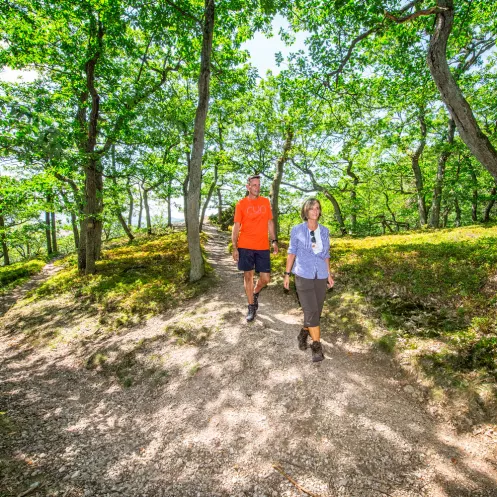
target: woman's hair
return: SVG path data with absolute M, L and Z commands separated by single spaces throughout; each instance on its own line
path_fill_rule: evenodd
M 306 200 L 303 205 L 301 211 L 301 217 L 304 221 L 308 220 L 308 213 L 311 208 L 316 204 L 320 205 L 319 206 L 320 212 L 318 219 L 320 219 L 322 212 L 322 210 L 321 205 L 319 200 L 315 198 L 311 198 L 307 200 Z

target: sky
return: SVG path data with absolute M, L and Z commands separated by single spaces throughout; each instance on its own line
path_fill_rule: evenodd
M 295 38 L 295 43 L 291 46 L 286 46 L 278 34 L 281 28 L 287 28 L 288 24 L 284 18 L 278 15 L 273 22 L 273 36 L 267 39 L 263 33 L 256 33 L 253 39 L 246 43 L 241 47 L 250 51 L 252 64 L 258 68 L 259 76 L 264 77 L 269 69 L 276 75 L 280 72 L 280 68 L 276 65 L 275 58 L 276 53 L 281 52 L 285 59 L 290 52 L 295 52 L 301 49 L 305 49 L 304 41 L 306 37 L 304 33 L 298 34 Z

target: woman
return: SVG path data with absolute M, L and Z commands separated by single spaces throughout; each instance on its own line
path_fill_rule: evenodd
M 312 198 L 304 203 L 301 212 L 301 216 L 304 222 L 292 228 L 284 278 L 284 289 L 289 289 L 291 270 L 295 275 L 296 288 L 304 314 L 304 325 L 298 336 L 298 345 L 301 350 L 307 349 L 307 341 L 309 334 L 312 339 L 311 349 L 313 362 L 318 362 L 324 359 L 320 337 L 320 319 L 327 288 L 331 288 L 334 284 L 329 267 L 329 251 L 330 245 L 329 230 L 318 223 L 321 213 L 321 205 L 318 199 Z

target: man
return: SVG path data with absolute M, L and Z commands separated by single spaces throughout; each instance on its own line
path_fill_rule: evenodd
M 249 322 L 254 320 L 258 306 L 259 292 L 270 282 L 270 255 L 268 231 L 275 254 L 278 252 L 278 242 L 275 236 L 273 218 L 269 199 L 259 196 L 260 190 L 260 175 L 249 176 L 246 188 L 249 194 L 237 203 L 235 210 L 234 223 L 232 234 L 233 254 L 234 261 L 238 262 L 238 269 L 244 272 L 244 286 L 248 301 L 248 313 L 246 319 Z M 254 270 L 259 272 L 259 278 L 254 288 Z

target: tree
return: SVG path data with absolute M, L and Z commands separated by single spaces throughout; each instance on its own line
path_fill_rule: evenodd
M 62 94 L 68 96 L 74 109 L 73 140 L 79 155 L 79 165 L 84 175 L 84 214 L 80 236 L 78 266 L 87 273 L 94 273 L 101 243 L 103 200 L 103 160 L 118 137 L 133 120 L 141 104 L 162 86 L 173 71 L 179 70 L 181 63 L 191 55 L 191 35 L 195 36 L 196 19 L 185 19 L 173 4 L 144 5 L 115 0 L 104 3 L 90 0 L 81 3 L 63 2 L 53 3 L 40 1 L 35 3 L 25 1 L 4 5 L 1 28 L 7 45 L 2 54 L 3 61 L 13 67 L 34 67 L 40 72 L 40 79 L 50 81 L 53 102 Z M 181 32 L 180 26 L 191 28 Z M 27 29 L 33 36 L 24 36 Z
M 305 29 L 313 33 L 309 38 L 309 52 L 315 67 L 311 71 L 309 62 L 302 60 L 300 65 L 310 73 L 317 73 L 325 87 L 330 88 L 333 80 L 337 88 L 345 88 L 351 78 L 377 62 L 386 68 L 392 60 L 398 60 L 392 54 L 399 50 L 409 50 L 409 46 L 424 46 L 424 31 L 432 31 L 429 25 L 430 20 L 435 17 L 434 29 L 428 41 L 427 60 L 429 69 L 441 97 L 455 122 L 462 139 L 475 156 L 493 176 L 497 177 L 497 154 L 493 145 L 478 124 L 473 112 L 449 68 L 448 60 L 468 51 L 468 34 L 475 41 L 471 56 L 477 60 L 495 44 L 495 27 L 492 19 L 491 8 L 489 2 L 479 1 L 467 3 L 461 2 L 455 8 L 453 0 L 437 0 L 437 6 L 433 7 L 421 0 L 410 2 L 401 7 L 397 1 L 387 2 L 370 2 L 367 9 L 357 9 L 354 1 L 337 3 L 307 1 L 296 9 L 287 11 L 295 29 Z M 454 28 L 458 34 L 452 37 L 452 44 L 448 46 L 449 38 Z

